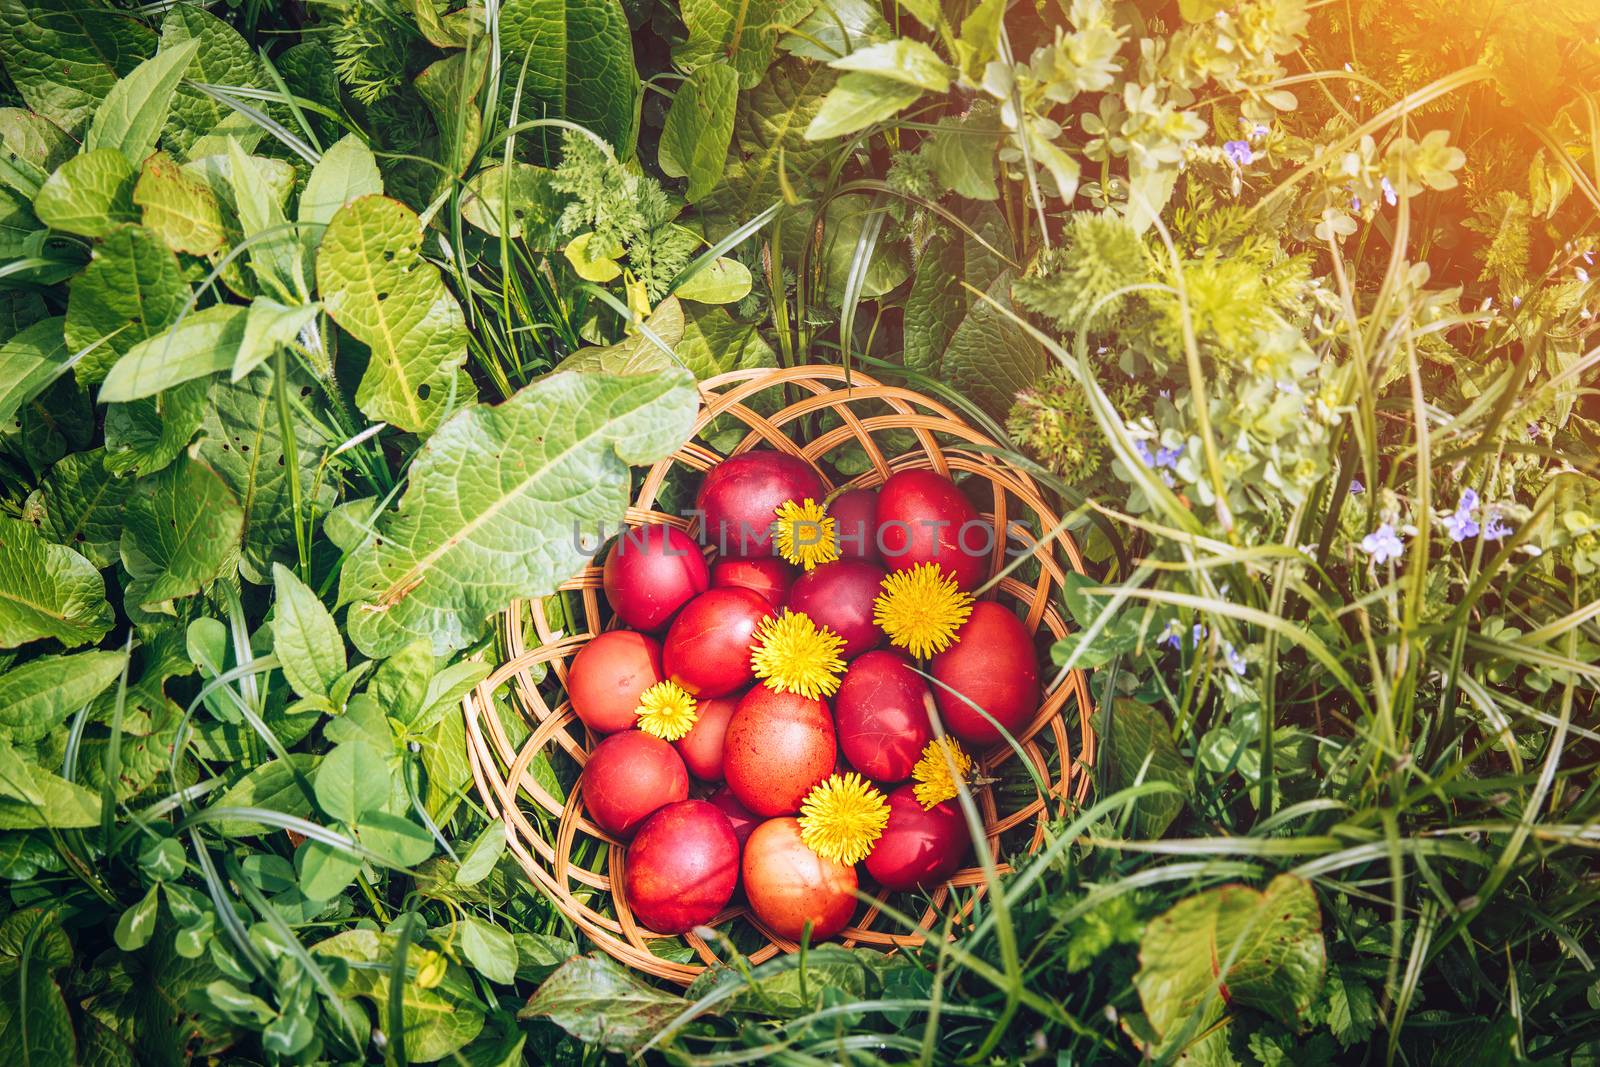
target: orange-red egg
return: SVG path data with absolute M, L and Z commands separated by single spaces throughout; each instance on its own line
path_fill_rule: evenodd
M 820 857 L 802 842 L 798 820 L 791 818 L 774 818 L 759 825 L 746 841 L 741 864 L 745 894 L 756 917 L 775 933 L 794 942 L 801 939 L 809 922 L 812 942 L 828 939 L 847 927 L 858 903 L 854 895 L 857 884 L 856 869 Z
M 628 626 L 643 631 L 654 631 L 666 626 L 673 614 L 689 600 L 710 587 L 709 570 L 699 545 L 683 531 L 664 525 L 650 525 L 625 530 L 618 536 L 606 558 L 602 576 L 605 595 L 614 612 Z
M 727 726 L 742 695 L 737 693 L 718 697 L 704 698 L 697 701 L 696 721 L 689 733 L 674 743 L 690 772 L 701 781 L 713 782 L 722 780 L 724 742 Z
M 682 760 L 671 744 L 637 729 L 606 736 L 590 753 L 580 777 L 583 801 L 591 819 L 600 829 L 617 838 L 627 838 L 653 813 L 664 805 L 684 800 L 688 797 L 688 775 Z
M 916 887 L 931 888 L 945 881 L 961 867 L 970 845 L 970 835 L 959 807 L 954 800 L 946 801 L 926 811 L 915 797 L 913 785 L 907 784 L 891 792 L 888 797 L 890 816 L 884 831 L 865 861 L 868 874 L 885 888 L 897 891 Z
M 885 571 L 874 564 L 856 560 L 841 560 L 822 565 L 798 578 L 789 590 L 787 608 L 804 613 L 820 627 L 826 627 L 843 638 L 845 644 L 839 654 L 848 661 L 878 645 L 884 638 L 883 632 L 873 621 L 875 597 L 879 594 Z
M 897 782 L 908 778 L 932 735 L 926 703 L 929 688 L 901 654 L 885 650 L 873 650 L 862 655 L 849 664 L 833 701 L 840 749 L 848 763 L 866 777 L 881 782 Z
M 1002 740 L 999 731 L 972 704 L 976 704 L 1014 735 L 1038 708 L 1039 686 L 1038 663 L 1031 636 L 1016 615 L 1001 605 L 985 601 L 976 603 L 969 618 L 957 632 L 956 643 L 934 657 L 929 670 L 938 684 L 932 687 L 946 728 L 962 741 L 982 748 Z
M 703 539 L 725 557 L 743 557 L 771 555 L 770 529 L 778 507 L 787 501 L 802 501 L 808 497 L 820 503 L 825 499 L 825 486 L 813 467 L 799 457 L 775 451 L 757 450 L 729 458 L 708 471 L 697 494 L 695 507 L 702 515 Z
M 839 494 L 827 505 L 828 514 L 835 519 L 835 528 L 841 559 L 853 559 L 874 563 L 881 562 L 877 546 L 878 524 L 877 514 L 878 502 L 877 489 L 853 489 Z
M 724 747 L 724 776 L 735 797 L 751 812 L 764 817 L 797 813 L 806 794 L 835 770 L 836 742 L 832 717 L 825 702 L 791 693 L 777 693 L 761 684 L 750 690 L 737 707 L 727 728 Z
M 988 574 L 994 539 L 993 527 L 980 519 L 973 505 L 951 479 L 925 469 L 908 469 L 892 474 L 878 492 L 877 516 L 880 552 L 889 570 L 906 570 L 923 563 L 935 564 L 953 577 L 962 589 L 971 590 L 981 584 Z
M 716 806 L 728 817 L 741 848 L 753 831 L 763 820 L 744 807 L 725 785 L 708 797 L 708 802 Z
M 776 557 L 758 557 L 749 559 L 728 559 L 717 562 L 711 569 L 711 583 L 713 587 L 741 587 L 749 589 L 763 596 L 775 612 L 784 606 L 789 590 L 799 573 L 797 568 Z
M 759 622 L 772 611 L 767 600 L 750 589 L 736 588 L 711 588 L 688 602 L 674 619 L 664 641 L 662 665 L 667 676 L 695 696 L 720 696 L 751 684 L 754 678 L 751 668 L 751 646 Z
M 645 689 L 663 680 L 661 646 L 655 639 L 632 631 L 615 630 L 601 633 L 587 643 L 576 655 L 568 672 L 567 691 L 574 712 L 593 732 L 605 734 L 631 728 L 635 722 L 639 698 Z
M 682 933 L 710 921 L 728 904 L 737 884 L 740 866 L 740 846 L 727 816 L 717 807 L 703 800 L 686 800 L 664 806 L 645 820 L 625 853 L 624 896 L 636 919 L 650 930 L 670 934 Z

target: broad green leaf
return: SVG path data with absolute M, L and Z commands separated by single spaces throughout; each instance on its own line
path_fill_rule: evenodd
M 351 741 L 337 745 L 324 756 L 314 778 L 315 793 L 319 806 L 329 817 L 355 826 L 363 815 L 383 809 L 391 794 L 391 774 L 386 755 L 371 745 L 360 741 Z
M 404 968 L 409 976 L 427 975 L 427 982 L 408 977 L 402 990 L 401 1015 L 405 1046 L 409 1058 L 419 1063 L 444 1059 L 476 1037 L 483 1027 L 484 1017 L 474 990 L 463 970 L 436 953 L 413 944 L 408 945 Z M 389 966 L 400 945 L 395 934 L 352 928 L 309 947 L 315 955 L 340 958 L 362 966 L 348 967 L 340 991 L 344 995 L 368 1000 L 387 1029 L 390 989 Z
M 1184 1025 L 1196 1019 L 1187 1036 L 1192 1041 L 1218 1020 L 1230 1006 L 1247 1006 L 1269 1014 L 1291 1028 L 1299 1027 L 1323 983 L 1326 964 L 1320 909 L 1311 885 L 1291 875 L 1278 875 L 1263 892 L 1241 885 L 1226 885 L 1187 898 L 1148 924 L 1140 946 L 1140 969 L 1133 979 L 1148 1023 L 1161 1043 L 1155 1055 L 1175 1053 Z M 1226 1040 L 1225 1033 L 1209 1034 L 1206 1041 Z
M 211 387 L 197 454 L 212 467 L 245 508 L 242 561 L 248 573 L 266 583 L 273 560 L 286 560 L 295 555 L 295 516 L 289 462 L 297 467 L 301 490 L 302 521 L 309 527 L 315 514 L 333 505 L 337 490 L 321 468 L 330 446 L 295 403 L 290 406 L 290 429 L 293 436 L 292 459 L 283 436 L 273 367 L 261 366 L 239 383 L 218 379 Z M 297 400 L 310 380 L 290 362 L 289 395 Z
M 982 201 L 993 201 L 999 198 L 997 179 L 998 140 L 1001 134 L 1000 117 L 992 106 L 980 103 L 960 117 L 940 119 L 937 130 L 928 137 L 922 151 L 932 165 L 940 187 L 947 188 L 964 197 Z
M 47 388 L 67 367 L 69 353 L 63 335 L 64 321 L 60 316 L 37 322 L 25 328 L 0 345 L 0 426 L 9 423 L 22 407 Z
M 165 468 L 186 448 L 206 417 L 209 382 L 203 379 L 187 382 L 153 397 L 126 403 L 111 404 L 105 409 L 106 467 L 117 475 L 133 474 L 148 475 Z
M 143 225 L 162 239 L 171 250 L 199 256 L 209 255 L 222 247 L 226 232 L 217 198 L 205 183 L 184 172 L 172 157 L 160 151 L 145 160 L 132 198 L 141 211 Z
M 103 1067 L 111 1063 L 184 1067 L 186 1062 L 180 1051 L 195 1048 L 226 1048 L 237 1038 L 232 1029 L 217 1019 L 199 1017 L 188 1005 L 199 1000 L 208 984 L 223 976 L 209 952 L 186 958 L 176 951 L 177 933 L 169 924 L 159 924 L 152 941 L 138 954 L 120 957 L 110 970 L 105 987 L 84 1005 L 89 1015 L 116 1029 L 120 1060 L 96 1061 L 85 1057 L 83 1063 Z M 166 892 L 169 908 L 173 894 Z
M 297 340 L 304 328 L 314 322 L 321 309 L 316 303 L 286 306 L 266 296 L 258 296 L 250 303 L 239 348 L 234 361 L 230 377 L 233 383 L 241 381 L 282 347 L 288 347 Z
M 12 742 L 0 736 L 0 797 L 8 798 L 30 805 L 42 805 L 46 800 L 34 781 L 33 770 L 37 765 L 22 756 Z
M 113 365 L 143 340 L 160 335 L 178 319 L 192 294 L 175 254 L 154 234 L 141 226 L 127 225 L 114 228 L 95 249 L 91 262 L 70 284 L 65 330 L 66 343 L 74 353 L 95 347 L 80 359 L 74 370 L 78 381 L 87 385 L 101 382 Z
M 419 434 L 433 429 L 449 410 L 469 404 L 476 396 L 471 380 L 460 369 L 466 358 L 467 331 L 461 309 L 443 283 L 438 268 L 421 257 L 422 231 L 418 216 L 397 200 L 367 195 L 338 210 L 324 236 L 317 258 L 317 283 L 325 308 L 338 324 L 371 348 L 371 358 L 356 394 L 357 405 L 370 417 Z
M 248 250 L 249 262 L 259 284 L 273 291 L 288 303 L 302 303 L 308 296 L 300 259 L 301 245 L 295 232 L 287 226 L 283 210 L 273 195 L 267 173 L 258 165 L 256 158 L 246 154 L 237 140 L 228 139 L 230 181 L 233 187 L 235 209 Z
M 501 984 L 509 984 L 515 981 L 518 957 L 516 942 L 511 933 L 478 917 L 469 915 L 457 922 L 455 928 L 460 940 L 461 951 L 472 967 L 489 980 Z
M 296 852 L 295 857 L 299 888 L 304 895 L 314 901 L 331 900 L 353 883 L 361 868 L 361 860 L 346 849 L 336 847 L 319 840 L 306 841 Z
M 77 151 L 78 146 L 61 128 L 44 116 L 22 108 L 6 107 L 0 109 L 0 141 L 7 151 L 47 175 Z
M 434 62 L 421 72 L 414 81 L 416 90 L 433 115 L 440 133 L 439 161 L 451 177 L 463 174 L 478 148 L 482 133 L 482 116 L 478 98 L 488 68 L 486 45 L 479 43 Z
M 1006 0 L 980 0 L 963 19 L 954 46 L 954 52 L 963 76 L 969 84 L 977 85 L 982 83 L 987 64 L 998 57 L 1000 34 L 1007 5 Z
M 941 230 L 933 235 L 919 258 L 905 310 L 904 355 L 906 366 L 925 374 L 941 377 L 945 350 L 976 299 L 962 282 L 987 291 L 1004 268 L 1002 259 L 978 242 L 959 232 Z M 997 210 L 986 208 L 970 217 L 971 226 L 992 246 L 1008 254 L 1011 250 L 1009 229 Z
M 139 902 L 125 909 L 115 928 L 114 941 L 123 952 L 134 952 L 144 947 L 153 935 L 158 914 L 159 886 L 152 885 Z
M 457 869 L 455 879 L 456 884 L 467 887 L 475 885 L 488 876 L 507 849 L 507 837 L 505 824 L 497 820 L 483 830 Z
M 620 243 L 614 241 L 603 247 L 593 248 L 595 233 L 585 232 L 573 238 L 563 249 L 563 254 L 577 275 L 585 280 L 603 283 L 615 279 L 623 272 L 616 258 L 622 256 L 625 250 Z
M 298 204 L 298 218 L 301 223 L 327 225 L 343 206 L 363 196 L 383 193 L 382 180 L 375 157 L 365 142 L 357 134 L 349 134 L 330 146 L 312 170 Z M 314 242 L 321 235 L 307 232 L 307 239 Z
M 692 376 L 686 372 L 633 377 L 556 373 L 531 384 L 498 406 L 469 408 L 442 425 L 416 455 L 399 510 L 380 516 L 375 537 L 350 554 L 341 573 L 340 602 L 351 605 L 346 621 L 353 643 L 370 657 L 387 656 L 418 637 L 428 637 L 439 655 L 475 641 L 489 615 L 504 609 L 513 598 L 546 596 L 587 561 L 574 535 L 620 521 L 628 500 L 629 464 L 652 462 L 675 451 L 687 438 L 699 403 Z
M 752 89 L 759 83 L 773 60 L 780 27 L 793 27 L 803 19 L 815 4 L 815 0 L 683 0 L 679 9 L 689 35 L 687 41 L 674 52 L 674 59 L 690 70 L 725 56 L 738 74 L 740 89 Z
M 833 60 L 828 64 L 836 69 L 869 73 L 935 93 L 943 93 L 948 90 L 951 78 L 957 73 L 925 43 L 907 38 L 868 45 Z
M 447 714 L 460 714 L 460 702 L 463 696 L 490 673 L 491 667 L 486 661 L 474 660 L 453 663 L 433 675 L 429 680 L 420 705 L 420 711 L 406 723 L 408 729 L 415 732 L 426 731 Z
M 616 375 L 637 375 L 673 370 L 680 363 L 647 338 L 642 330 L 612 345 L 583 348 L 563 360 L 556 369 Z M 653 310 L 644 323 L 665 346 L 675 349 L 685 337 L 685 316 L 683 306 L 675 296 L 668 296 Z
M 20 745 L 45 738 L 70 716 L 108 688 L 121 676 L 126 659 L 122 652 L 87 651 L 75 654 L 43 657 L 33 660 L 0 675 L 0 735 Z
M 840 77 L 805 131 L 805 137 L 812 141 L 824 140 L 856 132 L 892 116 L 921 97 L 923 90 L 914 85 L 877 74 L 851 71 Z
M 181 877 L 185 869 L 185 860 L 186 854 L 182 843 L 174 838 L 163 838 L 148 843 L 139 852 L 139 863 L 141 871 L 149 877 L 164 881 L 173 881 Z
M 297 694 L 327 696 L 331 687 L 346 670 L 345 648 L 334 619 L 311 589 L 286 567 L 276 563 L 273 568 L 273 580 L 276 596 L 273 629 L 273 648 L 286 678 Z
M 738 75 L 729 63 L 713 62 L 696 68 L 680 86 L 667 113 L 659 144 L 658 159 L 662 171 L 670 177 L 689 178 L 686 196 L 690 203 L 698 202 L 710 192 L 721 177 L 732 137 L 738 90 Z
M 310 799 L 296 780 L 295 770 L 309 783 L 321 757 L 304 753 L 290 753 L 287 761 L 276 759 L 253 768 L 212 802 L 211 807 L 219 809 L 256 808 L 304 818 L 311 818 L 313 813 Z M 221 833 L 234 837 L 256 836 L 271 832 L 272 826 L 245 818 L 226 818 L 211 824 Z
M 682 299 L 707 304 L 730 304 L 743 299 L 751 291 L 752 279 L 749 269 L 742 263 L 728 257 L 721 257 L 697 270 L 675 288 L 674 294 Z
M 860 237 L 875 213 L 883 213 L 885 209 L 873 206 L 867 197 L 855 194 L 834 198 L 826 210 L 823 255 L 824 291 L 830 304 L 837 307 L 842 301 L 850 274 L 859 256 L 864 254 Z M 888 239 L 881 230 L 860 285 L 860 297 L 869 299 L 884 295 L 901 284 L 910 274 L 910 257 L 904 242 Z
M 32 777 L 31 790 L 42 799 L 36 803 L 17 799 L 13 797 L 0 797 L 0 830 L 10 830 L 40 828 L 69 829 L 96 826 L 101 822 L 101 794 L 35 765 L 25 764 L 26 770 Z
M 520 112 L 524 119 L 538 116 L 567 119 L 594 132 L 611 145 L 621 159 L 633 155 L 642 88 L 635 64 L 627 17 L 620 0 L 507 0 L 500 8 L 500 41 L 505 69 L 520 74 L 525 55 L 528 63 Z
M 173 95 L 200 45 L 198 41 L 190 40 L 160 51 L 117 82 L 111 89 L 96 111 L 84 142 L 85 151 L 107 148 L 118 149 L 137 168 L 153 150 L 167 118 Z
M 943 374 L 948 382 L 997 417 L 1004 417 L 1010 409 L 1017 393 L 1031 386 L 1046 369 L 1046 357 L 1040 346 L 1018 325 L 988 301 L 975 300 L 966 316 L 952 334 L 943 359 Z M 999 274 L 986 294 L 1003 308 L 1011 308 L 1010 289 L 1014 274 L 1008 269 Z
M 509 221 L 505 236 L 524 239 L 534 251 L 552 251 L 559 246 L 558 222 L 564 206 L 564 196 L 550 186 L 550 170 L 530 164 L 512 163 L 510 167 L 492 166 L 479 171 L 468 183 L 461 201 L 461 214 L 469 223 L 497 237 L 502 234 L 502 222 Z
M 363 815 L 357 827 L 357 836 L 361 844 L 391 866 L 398 867 L 412 867 L 432 855 L 434 844 L 431 835 L 421 826 L 407 818 L 375 810 Z
M 70 133 L 77 133 L 118 80 L 155 51 L 155 35 L 121 11 L 90 6 L 79 0 L 0 0 L 0 61 L 28 107 Z
M 1127 698 L 1116 698 L 1107 739 L 1111 750 L 1112 776 L 1116 788 L 1130 787 L 1140 782 L 1171 782 L 1185 793 L 1189 792 L 1189 766 L 1173 742 L 1168 724 L 1154 707 Z M 1141 798 L 1135 804 L 1132 831 L 1139 838 L 1159 838 L 1183 810 L 1184 796 L 1163 793 Z
M 11 648 L 39 638 L 52 637 L 68 648 L 98 640 L 112 627 L 113 616 L 110 604 L 106 601 L 104 580 L 92 563 L 69 548 L 47 542 L 32 524 L 0 515 L 0 648 Z
M 569 960 L 545 981 L 518 1013 L 520 1019 L 546 1017 L 579 1041 L 619 1052 L 633 1052 L 649 1041 L 690 1006 L 684 997 L 655 988 L 605 955 L 593 954 Z
M 129 401 L 152 396 L 168 388 L 230 368 L 239 350 L 246 322 L 246 309 L 224 303 L 190 313 L 171 328 L 152 335 L 133 346 L 107 373 L 97 396 L 102 402 Z
M 385 659 L 375 672 L 368 690 L 387 716 L 401 722 L 409 722 L 412 716 L 419 710 L 434 672 L 435 662 L 430 641 L 418 638 Z
M 41 222 L 54 229 L 91 238 L 101 236 L 123 223 L 138 221 L 138 215 L 132 197 L 137 178 L 137 170 L 120 151 L 108 147 L 74 156 L 65 162 L 45 181 L 33 203 L 33 210 Z
M 826 66 L 788 58 L 776 63 L 758 87 L 740 94 L 735 122 L 733 153 L 721 183 L 700 205 L 711 221 L 707 236 L 715 238 L 742 224 L 784 196 L 779 174 L 798 195 L 806 196 L 814 184 L 810 175 L 821 172 L 832 147 L 807 140 L 804 134 L 838 75 Z
M 824 63 L 868 45 L 892 39 L 893 34 L 879 5 L 871 0 L 819 0 L 817 7 L 796 27 L 797 33 L 781 38 L 779 45 L 785 52 Z
M 71 1015 L 51 969 L 35 956 L 27 967 L 11 964 L 0 968 L 0 1046 L 10 1062 L 21 1067 L 42 1067 L 80 1063 L 79 1053 Z
M 199 41 L 199 49 L 188 72 L 188 82 L 235 88 L 263 90 L 273 88 L 250 44 L 232 27 L 198 5 L 179 4 L 172 7 L 162 22 L 161 43 L 164 51 L 191 40 Z M 180 86 L 171 104 L 171 116 L 166 129 L 167 140 L 181 158 L 190 159 L 225 152 L 228 138 L 236 140 L 247 152 L 259 144 L 266 131 L 253 120 L 190 84 Z M 251 100 L 251 106 L 271 111 L 263 102 Z
M 64 862 L 43 834 L 23 832 L 0 835 L 0 878 L 12 881 L 27 881 L 43 870 L 59 871 L 64 869 Z
M 229 569 L 236 559 L 245 516 L 237 500 L 217 473 L 200 460 L 185 457 L 157 474 L 138 482 L 129 498 L 120 549 L 123 564 L 134 581 L 126 588 L 129 602 L 153 611 L 175 599 L 196 594 Z

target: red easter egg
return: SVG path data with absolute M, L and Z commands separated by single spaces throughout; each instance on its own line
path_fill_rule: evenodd
M 741 848 L 753 831 L 763 820 L 744 807 L 727 787 L 723 786 L 708 797 L 708 802 L 716 806 L 728 817 Z
M 736 887 L 740 865 L 740 845 L 727 816 L 717 807 L 703 800 L 685 800 L 662 807 L 644 822 L 625 853 L 624 896 L 636 919 L 649 930 L 677 935 L 709 922 L 727 906 Z
M 696 697 L 719 696 L 751 684 L 754 678 L 751 668 L 751 646 L 759 622 L 772 611 L 767 599 L 746 588 L 711 588 L 688 602 L 670 625 L 663 646 L 662 663 L 666 675 Z
M 751 689 L 740 702 L 727 728 L 724 746 L 724 776 L 735 797 L 750 811 L 762 817 L 797 813 L 806 794 L 833 771 L 836 760 L 836 741 L 832 717 L 825 702 L 792 693 L 778 693 L 762 685 Z
M 654 631 L 666 626 L 673 614 L 689 600 L 710 587 L 709 569 L 698 544 L 680 529 L 663 525 L 650 525 L 623 531 L 613 544 L 603 567 L 603 586 L 606 597 L 614 612 L 627 626 L 644 631 Z
M 760 557 L 749 559 L 728 559 L 717 562 L 711 569 L 711 586 L 716 587 L 740 587 L 752 590 L 764 597 L 775 613 L 784 606 L 788 593 L 799 572 L 797 568 L 776 557 Z
M 809 497 L 820 503 L 825 497 L 825 486 L 815 470 L 804 460 L 786 453 L 758 450 L 731 457 L 708 471 L 697 494 L 695 507 L 703 516 L 704 539 L 726 558 L 772 555 L 770 532 L 777 508 L 787 501 L 802 501 Z
M 723 776 L 723 754 L 726 729 L 742 694 L 720 696 L 697 700 L 696 721 L 687 734 L 674 743 L 690 772 L 703 781 L 720 781 Z
M 791 610 L 804 613 L 819 627 L 826 627 L 845 640 L 840 658 L 850 660 L 882 642 L 884 634 L 873 621 L 874 602 L 886 573 L 876 565 L 856 560 L 841 560 L 821 565 L 798 578 L 790 589 L 786 606 Z
M 659 807 L 688 798 L 688 775 L 681 758 L 669 743 L 637 729 L 606 736 L 591 752 L 580 775 L 584 804 L 593 822 L 612 837 L 627 838 Z
M 635 722 L 639 698 L 645 689 L 663 680 L 661 647 L 655 639 L 631 631 L 614 630 L 598 634 L 577 653 L 568 672 L 567 691 L 574 712 L 593 731 L 604 734 L 632 728 Z
M 1038 706 L 1039 688 L 1038 665 L 1031 635 L 1013 612 L 991 601 L 974 603 L 971 615 L 956 634 L 956 643 L 931 659 L 930 672 L 939 685 L 932 687 L 946 728 L 960 740 L 981 748 L 1002 740 L 999 731 L 971 705 L 975 703 L 1013 734 L 1027 722 Z
M 852 559 L 875 563 L 882 562 L 877 548 L 878 522 L 878 492 L 874 489 L 853 489 L 840 494 L 827 505 L 827 513 L 834 518 L 841 559 Z
M 775 818 L 758 825 L 745 843 L 741 868 L 746 897 L 757 918 L 775 933 L 794 942 L 800 940 L 810 922 L 812 943 L 828 939 L 847 927 L 857 907 L 854 892 L 858 883 L 855 869 L 820 857 L 802 842 L 798 820 L 791 818 Z
M 946 801 L 926 811 L 914 796 L 914 786 L 907 784 L 891 792 L 887 799 L 891 814 L 882 835 L 864 862 L 870 876 L 886 889 L 897 891 L 916 887 L 932 888 L 945 881 L 960 868 L 970 846 L 970 834 L 958 805 L 954 800 Z
M 926 704 L 929 688 L 900 653 L 875 649 L 850 662 L 834 699 L 839 745 L 846 760 L 866 777 L 881 782 L 897 782 L 908 778 L 932 735 Z
M 987 577 L 993 540 L 993 526 L 982 521 L 971 503 L 951 479 L 928 470 L 910 469 L 893 473 L 879 490 L 877 514 L 880 551 L 889 570 L 906 570 L 923 563 L 935 564 L 954 578 L 960 588 L 971 591 Z

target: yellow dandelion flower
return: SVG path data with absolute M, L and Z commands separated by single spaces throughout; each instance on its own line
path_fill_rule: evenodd
M 808 497 L 801 504 L 791 500 L 783 503 L 775 511 L 776 518 L 771 529 L 773 544 L 779 555 L 789 563 L 800 565 L 808 573 L 818 565 L 839 559 L 839 546 L 835 520 L 826 514 L 825 506 Z
M 881 582 L 881 591 L 874 601 L 874 621 L 887 635 L 894 646 L 908 649 L 915 658 L 923 659 L 943 651 L 953 643 L 957 629 L 966 621 L 972 610 L 973 598 L 957 586 L 956 582 L 935 564 L 923 563 L 890 574 Z
M 853 865 L 866 858 L 883 832 L 889 818 L 889 807 L 883 794 L 854 771 L 842 776 L 836 773 L 812 789 L 803 801 L 799 818 L 802 842 L 820 857 L 846 865 Z
M 688 734 L 697 720 L 697 703 L 694 697 L 673 681 L 662 681 L 643 690 L 636 712 L 638 729 L 667 741 L 676 741 Z
M 780 616 L 764 618 L 757 630 L 751 657 L 752 672 L 771 689 L 778 692 L 790 692 L 814 699 L 833 695 L 837 690 L 845 664 L 839 654 L 844 645 L 844 639 L 824 626 L 819 629 L 806 614 L 785 609 Z
M 958 795 L 957 782 L 970 782 L 976 765 L 974 760 L 965 752 L 954 738 L 947 735 L 930 741 L 924 749 L 921 757 L 913 769 L 914 795 L 926 811 Z

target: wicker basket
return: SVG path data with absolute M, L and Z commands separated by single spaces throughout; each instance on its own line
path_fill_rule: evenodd
M 528 875 L 579 929 L 613 957 L 640 971 L 684 984 L 727 955 L 692 933 L 678 939 L 641 928 L 614 887 L 620 880 L 624 849 L 588 821 L 575 783 L 557 792 L 556 781 L 571 782 L 593 740 L 565 702 L 562 688 L 571 659 L 605 624 L 600 567 L 594 564 L 562 586 L 565 619 L 550 620 L 544 601 L 515 602 L 500 620 L 504 662 L 463 700 L 468 753 L 477 791 L 490 816 L 506 821 L 510 851 Z M 913 391 L 829 366 L 732 372 L 702 383 L 703 407 L 690 443 L 650 469 L 626 518 L 629 524 L 661 522 L 692 530 L 688 520 L 654 509 L 676 467 L 697 475 L 724 458 L 700 442 L 713 420 L 724 441 L 732 418 L 738 453 L 761 445 L 793 453 L 818 466 L 832 489 L 828 469 L 848 453 L 851 469 L 867 468 L 841 483 L 864 488 L 880 484 L 895 470 L 918 467 L 979 478 L 992 486 L 991 504 L 981 509 L 1000 531 L 1015 519 L 1047 532 L 1060 521 L 1029 476 L 994 455 L 967 447 L 994 444 L 947 407 Z M 1091 703 L 1085 677 L 1075 670 L 1050 688 L 1035 715 L 1016 737 L 1051 794 L 1043 798 L 1030 784 L 1021 803 L 997 802 L 998 785 L 981 789 L 974 795 L 997 856 L 1040 848 L 1049 819 L 1085 799 L 1095 750 Z M 1061 534 L 1054 552 L 1040 552 L 1027 582 L 1021 567 L 988 594 L 1017 606 L 1030 630 L 1060 637 L 1067 627 L 1055 604 L 1064 566 L 1083 572 L 1076 544 Z M 894 904 L 929 929 L 952 909 L 964 912 L 985 880 L 981 869 L 968 867 L 927 897 L 905 895 Z M 734 903 L 713 923 L 756 963 L 797 946 L 761 927 L 735 895 Z M 865 905 L 841 936 L 843 943 L 891 948 L 919 943 L 920 933 L 892 929 L 876 905 Z M 1009 745 L 976 755 L 985 776 L 1031 782 Z M 892 434 L 912 449 L 888 456 L 884 439 Z M 993 571 L 1004 561 L 1005 538 L 997 538 Z

